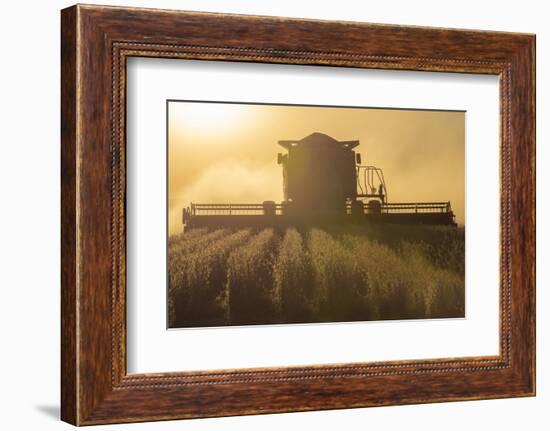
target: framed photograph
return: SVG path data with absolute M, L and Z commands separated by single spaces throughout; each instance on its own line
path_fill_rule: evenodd
M 81 5 L 62 10 L 62 183 L 62 420 L 81 425 L 527 396 L 535 395 L 535 35 Z
M 365 321 L 465 317 L 464 153 L 465 112 L 322 106 L 251 104 L 168 100 L 168 328 Z M 364 160 L 360 151 L 363 140 L 380 143 L 366 154 L 377 154 L 384 170 Z M 361 140 L 338 140 L 316 129 L 342 136 L 361 135 Z M 289 136 L 300 136 L 300 139 L 276 140 L 283 131 Z M 387 181 L 384 172 L 394 172 L 394 182 Z M 453 197 L 454 211 L 450 200 L 437 200 L 446 194 Z M 448 180 L 435 185 L 435 176 Z M 282 149 L 277 154 L 274 142 Z M 432 200 L 419 201 L 422 196 Z

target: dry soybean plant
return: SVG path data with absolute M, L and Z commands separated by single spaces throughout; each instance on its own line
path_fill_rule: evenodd
M 305 245 L 301 234 L 295 228 L 288 228 L 284 234 L 273 269 L 275 289 L 280 297 L 281 321 L 297 323 L 312 321 L 317 315 L 319 304 L 313 278 L 311 256 Z
M 227 323 L 232 324 L 276 323 L 280 310 L 280 296 L 274 285 L 272 268 L 274 252 L 276 248 L 277 238 L 273 229 L 264 229 L 252 237 L 249 241 L 234 249 L 229 255 L 227 263 L 227 280 L 224 293 L 223 304 Z

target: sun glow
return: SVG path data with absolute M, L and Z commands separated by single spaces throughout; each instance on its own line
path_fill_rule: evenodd
M 169 109 L 170 123 L 177 125 L 177 128 L 205 135 L 222 134 L 229 133 L 242 126 L 243 120 L 251 120 L 247 116 L 251 115 L 249 106 L 227 103 L 171 103 Z

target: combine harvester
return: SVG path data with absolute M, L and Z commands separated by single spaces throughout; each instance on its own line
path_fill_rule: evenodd
M 185 231 L 198 227 L 275 227 L 325 225 L 330 224 L 391 223 L 406 224 L 455 225 L 453 213 L 449 202 L 418 202 L 392 203 L 388 202 L 388 194 L 382 170 L 374 166 L 361 165 L 361 155 L 353 150 L 359 145 L 359 141 L 338 141 L 327 135 L 320 133 L 314 133 L 300 140 L 285 140 L 277 142 L 288 152 L 278 155 L 278 164 L 282 165 L 284 202 L 265 201 L 260 204 L 202 204 L 192 203 L 182 211 Z

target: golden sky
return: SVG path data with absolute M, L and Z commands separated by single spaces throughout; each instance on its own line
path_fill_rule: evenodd
M 276 143 L 280 140 L 299 140 L 314 132 L 324 133 L 338 140 L 360 140 L 360 145 L 354 150 L 362 154 L 362 163 L 376 166 L 383 169 L 390 202 L 450 201 L 458 223 L 464 224 L 465 174 L 465 113 L 448 111 L 424 111 L 389 109 L 289 106 L 209 103 L 170 101 L 168 110 L 168 188 L 169 234 L 182 232 L 181 210 L 191 203 L 260 203 L 266 200 L 283 201 L 282 167 L 277 164 L 277 153 L 286 151 Z

